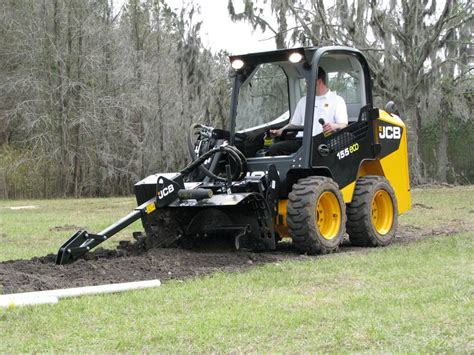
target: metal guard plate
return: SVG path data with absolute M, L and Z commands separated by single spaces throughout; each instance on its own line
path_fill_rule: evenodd
M 253 193 L 235 193 L 233 194 L 218 194 L 211 197 L 211 198 L 199 201 L 193 200 L 181 200 L 183 201 L 178 200 L 170 204 L 168 207 L 203 207 L 226 206 L 233 206 L 238 204 Z

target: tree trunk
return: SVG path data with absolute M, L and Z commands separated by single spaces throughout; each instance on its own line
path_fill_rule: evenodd
M 408 145 L 409 159 L 411 180 L 415 185 L 420 184 L 424 182 L 423 175 L 424 177 L 422 165 L 423 167 L 421 156 L 419 150 L 419 133 L 418 135 L 419 125 L 418 118 L 419 114 L 416 107 L 413 99 L 404 101 L 405 102 L 402 112 L 406 115 L 401 117 L 406 123 L 408 132 L 407 133 Z
M 80 197 L 81 193 L 81 189 L 79 185 L 81 182 L 81 158 L 80 160 L 81 142 L 80 138 L 81 132 L 81 118 L 77 117 L 77 121 L 74 128 L 74 157 L 73 162 L 74 166 L 73 179 L 73 193 L 75 197 Z M 79 20 L 78 42 L 77 65 L 77 83 L 75 89 L 75 96 L 76 108 L 80 111 L 81 91 L 82 71 L 83 49 L 83 39 L 82 20 L 82 16 L 78 16 Z M 80 117 L 80 112 L 77 113 Z
M 439 118 L 440 135 L 440 139 L 438 143 L 437 150 L 437 180 L 444 183 L 447 182 L 447 171 L 448 159 L 447 155 L 448 139 L 448 116 L 443 108 L 442 113 Z
M 67 121 L 64 103 L 64 96 L 63 69 L 62 71 L 63 64 L 61 57 L 61 29 L 60 25 L 61 19 L 59 0 L 54 0 L 53 7 L 53 19 L 54 55 L 56 59 L 55 63 L 54 63 L 56 75 L 55 100 L 55 104 L 57 111 L 59 144 L 59 172 L 58 170 L 59 181 L 57 185 L 58 191 L 61 195 L 65 195 L 67 185 L 66 181 L 67 177 L 66 169 L 67 171 Z

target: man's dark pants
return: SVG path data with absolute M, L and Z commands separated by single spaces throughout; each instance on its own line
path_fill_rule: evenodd
M 277 142 L 271 145 L 269 149 L 266 154 L 268 156 L 289 155 L 295 152 L 301 147 L 302 143 L 302 139 L 297 139 L 293 140 L 288 140 Z

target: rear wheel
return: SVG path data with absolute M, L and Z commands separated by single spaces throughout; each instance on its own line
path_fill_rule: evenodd
M 345 205 L 337 184 L 332 179 L 325 177 L 310 177 L 299 180 L 294 185 L 290 194 L 287 209 L 287 217 L 288 229 L 293 241 L 293 243 L 298 250 L 310 254 L 324 254 L 332 252 L 336 250 L 342 241 L 345 231 L 346 218 Z
M 384 246 L 390 244 L 394 237 L 397 229 L 398 221 L 398 211 L 396 198 L 393 189 L 389 183 L 384 177 L 376 176 L 366 176 L 358 179 L 355 189 L 352 201 L 347 207 L 347 230 L 351 243 L 358 246 Z

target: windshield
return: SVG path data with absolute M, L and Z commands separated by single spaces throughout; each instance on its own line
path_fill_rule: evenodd
M 258 66 L 251 77 L 248 78 L 241 87 L 239 92 L 236 121 L 236 130 L 240 131 L 271 123 L 282 122 L 289 118 L 288 78 L 282 68 L 278 64 L 270 63 L 266 63 Z

